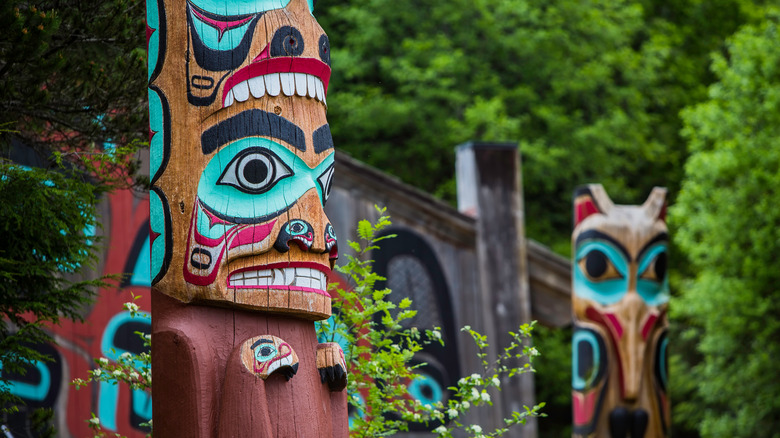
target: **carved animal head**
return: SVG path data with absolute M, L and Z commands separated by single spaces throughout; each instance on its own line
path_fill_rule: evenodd
M 574 209 L 575 219 L 573 238 L 573 309 L 575 320 L 575 331 L 573 337 L 573 381 L 575 434 L 587 435 L 596 432 L 598 436 L 642 438 L 646 436 L 663 436 L 669 423 L 669 409 L 666 393 L 666 335 L 669 294 L 667 267 L 668 238 L 665 220 L 665 189 L 655 188 L 642 206 L 614 205 L 601 185 L 589 185 L 575 191 Z

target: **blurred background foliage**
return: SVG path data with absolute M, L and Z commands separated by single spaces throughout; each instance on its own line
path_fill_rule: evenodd
M 673 275 L 671 384 L 675 437 L 780 437 L 780 321 L 780 262 L 780 211 L 777 207 L 780 182 L 780 13 L 776 2 L 756 0 L 377 0 L 319 0 L 315 13 L 331 40 L 333 67 L 328 117 L 338 149 L 450 202 L 455 202 L 453 146 L 471 140 L 518 142 L 522 154 L 528 235 L 567 257 L 570 253 L 571 193 L 576 185 L 601 182 L 617 203 L 641 203 L 655 184 L 670 188 Z M 60 161 L 94 176 L 87 182 L 109 189 L 136 170 L 135 149 L 146 136 L 144 9 L 142 0 L 12 1 L 0 3 L 0 145 L 5 159 L 14 141 L 21 141 L 47 157 L 59 152 Z M 543 355 L 537 363 L 538 400 L 547 402 L 549 417 L 540 420 L 541 437 L 567 436 L 570 425 L 570 332 L 541 329 L 535 339 Z
M 316 13 L 331 42 L 334 69 L 328 115 L 337 148 L 453 203 L 455 198 L 453 146 L 471 140 L 518 142 L 522 155 L 527 234 L 563 255 L 570 256 L 571 192 L 577 184 L 601 182 L 617 203 L 641 204 L 655 185 L 669 187 L 672 208 L 669 223 L 673 237 L 673 288 L 671 386 L 676 437 L 780 437 L 780 375 L 777 364 L 780 360 L 780 261 L 780 196 L 780 44 L 777 3 L 745 0 L 501 0 L 455 0 L 446 2 L 409 0 L 367 0 L 359 2 L 319 2 Z M 540 329 L 535 337 L 543 356 L 537 361 L 538 399 L 546 401 L 549 417 L 539 420 L 541 437 L 570 435 L 570 332 Z

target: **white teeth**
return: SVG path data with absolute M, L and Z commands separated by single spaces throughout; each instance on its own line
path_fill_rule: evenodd
M 321 81 L 316 84 L 316 93 L 317 97 L 316 98 L 324 103 L 325 103 L 325 92 L 323 83 Z
M 242 102 L 247 101 L 250 95 L 257 99 L 262 98 L 266 93 L 271 96 L 277 96 L 282 93 L 287 96 L 292 96 L 297 94 L 297 96 L 314 98 L 324 103 L 326 102 L 324 85 L 318 77 L 303 73 L 274 73 L 266 75 L 255 77 L 234 86 L 225 96 L 223 107 L 226 108 L 232 105 L 237 101 Z
M 230 275 L 229 285 L 234 287 L 238 286 L 259 287 L 288 286 L 310 288 L 320 290 L 325 290 L 327 283 L 327 279 L 325 273 L 316 269 L 300 267 L 296 268 L 283 268 L 268 270 L 244 271 Z
M 280 83 L 280 76 L 277 72 L 273 74 L 265 75 L 264 77 L 266 89 L 267 93 L 272 96 L 278 96 L 280 92 L 281 88 Z
M 265 93 L 265 82 L 262 76 L 258 77 L 255 77 L 249 80 L 248 79 L 249 87 L 251 93 L 254 98 L 261 98 Z
M 232 89 L 235 99 L 241 102 L 246 101 L 249 97 L 249 86 L 247 80 L 238 84 Z
M 234 103 L 234 97 L 233 90 L 230 90 L 224 100 L 223 108 L 224 107 L 228 107 Z
M 296 93 L 297 94 L 302 97 L 305 97 L 307 93 L 307 75 L 303 73 L 294 73 Z
M 312 98 L 316 98 L 316 83 L 319 79 L 314 76 L 310 75 L 306 75 L 307 81 L 307 86 L 308 96 Z

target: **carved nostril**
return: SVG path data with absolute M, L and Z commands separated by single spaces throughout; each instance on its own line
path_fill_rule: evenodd
M 324 238 L 325 240 L 325 249 L 324 253 L 329 253 L 329 260 L 334 260 L 338 259 L 338 249 L 337 238 L 334 230 L 331 224 L 329 222 L 325 228 Z
M 292 26 L 283 26 L 276 31 L 272 39 L 270 46 L 270 57 L 293 56 L 300 56 L 304 50 L 304 40 L 300 31 Z
M 274 248 L 278 251 L 282 253 L 289 251 L 289 242 L 297 243 L 301 250 L 306 251 L 310 250 L 314 242 L 314 234 L 313 227 L 306 221 L 299 219 L 295 219 L 288 222 L 281 227 L 279 234 L 274 244 Z

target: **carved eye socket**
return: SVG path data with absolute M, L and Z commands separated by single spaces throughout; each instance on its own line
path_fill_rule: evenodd
M 640 276 L 640 278 L 659 282 L 663 281 L 666 275 L 667 267 L 667 254 L 665 251 L 659 253 L 648 266 L 645 270 Z
M 618 272 L 609 258 L 605 253 L 598 249 L 594 249 L 589 252 L 577 262 L 581 270 L 585 273 L 589 280 L 594 281 L 601 281 L 618 278 L 622 278 L 622 275 Z
M 326 63 L 327 65 L 331 65 L 330 51 L 329 38 L 323 34 L 319 40 L 319 55 L 322 61 Z
M 309 228 L 307 223 L 303 221 L 299 220 L 294 220 L 289 223 L 287 227 L 287 230 L 292 236 L 305 234 Z
M 277 350 L 275 346 L 270 343 L 265 343 L 267 344 L 262 344 L 256 347 L 254 351 L 255 355 L 255 359 L 259 362 L 266 362 L 274 358 L 277 354 Z
M 261 148 L 250 148 L 238 155 L 229 163 L 217 182 L 217 184 L 232 186 L 243 192 L 251 194 L 259 194 L 267 192 L 280 180 L 293 175 L 292 170 L 277 156 L 269 150 Z
M 283 26 L 276 31 L 272 39 L 270 46 L 270 54 L 272 57 L 287 56 L 300 56 L 304 50 L 304 41 L 301 32 L 297 29 L 291 26 Z
M 318 182 L 321 188 L 323 196 L 323 204 L 326 202 L 329 196 L 334 172 L 334 166 L 332 165 L 322 173 L 318 178 Z

